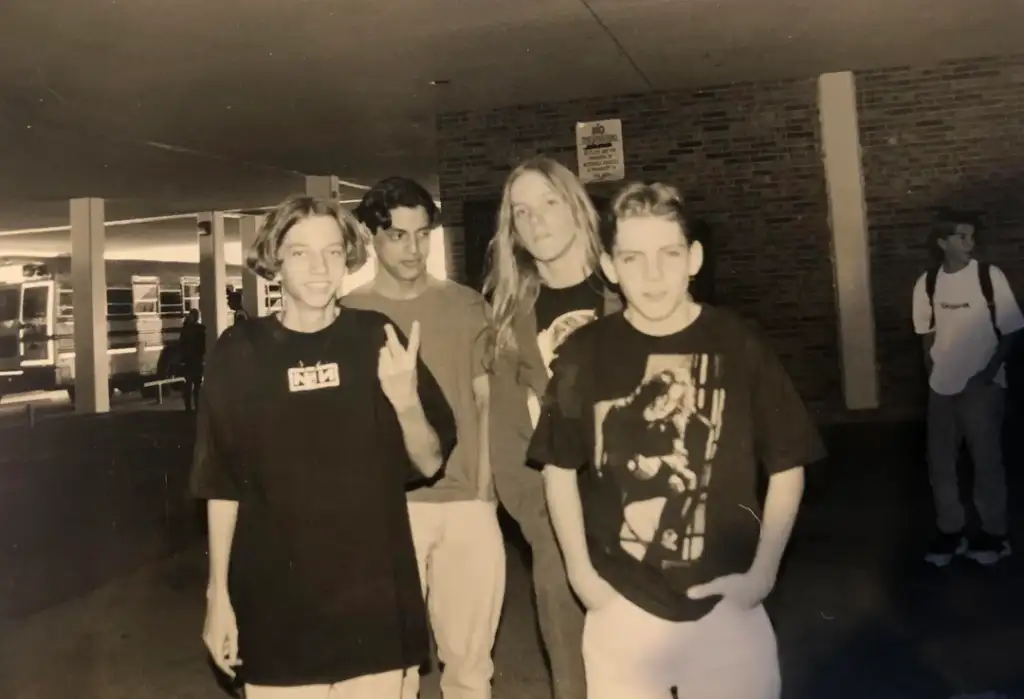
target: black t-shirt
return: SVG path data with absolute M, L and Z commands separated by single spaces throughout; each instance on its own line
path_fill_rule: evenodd
M 339 682 L 354 677 L 417 665 L 428 656 L 427 626 L 406 505 L 406 484 L 422 478 L 411 463 L 395 413 L 377 378 L 378 353 L 385 340 L 385 315 L 346 308 L 332 325 L 316 333 L 289 331 L 273 315 L 231 327 L 219 340 L 208 364 L 201 404 L 191 488 L 196 497 L 240 502 L 230 559 L 229 590 L 238 623 L 243 678 L 248 683 L 280 686 Z M 418 383 L 422 404 L 447 459 L 457 439 L 451 408 L 428 370 L 420 361 Z
M 817 429 L 779 360 L 763 340 L 734 315 L 705 305 L 693 324 L 677 334 L 654 338 L 633 328 L 621 313 L 609 316 L 580 329 L 560 348 L 529 453 L 530 463 L 585 470 L 580 486 L 589 552 L 597 572 L 625 597 L 655 616 L 672 621 L 692 621 L 707 614 L 720 598 L 689 600 L 687 589 L 719 576 L 749 570 L 759 541 L 761 510 L 758 491 L 759 463 L 770 475 L 819 460 L 825 454 Z
M 537 342 L 545 365 L 549 366 L 559 347 L 575 330 L 603 315 L 605 286 L 599 275 L 595 272 L 582 282 L 571 287 L 553 288 L 542 286 L 534 306 L 537 323 Z

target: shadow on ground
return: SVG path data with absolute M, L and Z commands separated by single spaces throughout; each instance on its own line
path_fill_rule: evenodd
M 0 426 L 0 642 L 23 683 L 8 696 L 29 699 L 75 696 L 75 687 L 104 687 L 97 699 L 145 696 L 189 697 L 226 696 L 218 691 L 199 645 L 204 567 L 200 511 L 185 495 L 194 424 L 184 413 L 143 411 L 39 423 L 33 430 Z M 920 425 L 865 424 L 827 428 L 830 459 L 809 471 L 805 502 L 779 584 L 768 605 L 779 635 L 787 699 L 936 699 L 994 691 L 1024 697 L 1024 594 L 1024 568 L 1016 560 L 987 571 L 963 562 L 939 572 L 918 563 L 933 519 L 922 455 L 923 431 Z M 496 653 L 495 699 L 545 698 L 546 677 L 532 613 L 528 571 L 521 559 L 522 545 L 514 526 L 506 523 L 510 546 L 508 599 Z M 1024 450 L 1011 439 L 1007 446 L 1007 464 L 1020 464 Z M 436 673 L 424 685 L 424 699 L 436 697 Z M 1020 532 L 1020 498 L 1014 498 L 1013 525 Z M 1022 476 L 1011 468 L 1011 484 L 1019 494 Z M 186 552 L 170 563 L 152 566 L 179 551 Z

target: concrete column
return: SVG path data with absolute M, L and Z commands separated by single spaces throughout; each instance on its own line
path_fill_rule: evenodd
M 818 105 L 821 128 L 821 145 L 828 196 L 843 382 L 846 407 L 852 410 L 871 409 L 880 407 L 870 266 L 870 246 L 861 161 L 855 79 L 853 72 L 821 74 L 818 81 Z
M 200 312 L 206 329 L 207 353 L 211 352 L 216 341 L 228 326 L 228 310 L 226 294 L 225 229 L 224 213 L 219 212 L 201 213 L 197 218 L 198 239 L 200 258 L 199 264 L 200 282 Z
M 78 198 L 70 200 L 71 248 L 71 273 L 72 279 L 75 356 L 75 412 L 80 413 L 105 413 L 110 411 L 108 340 L 105 264 L 105 204 L 102 198 Z
M 340 199 L 340 192 L 341 188 L 338 176 L 306 176 L 306 194 L 313 197 L 337 200 Z
M 266 314 L 267 310 L 266 305 L 267 282 L 261 277 L 249 269 L 245 262 L 264 220 L 264 216 L 243 215 L 239 221 L 243 269 L 243 308 L 252 319 Z

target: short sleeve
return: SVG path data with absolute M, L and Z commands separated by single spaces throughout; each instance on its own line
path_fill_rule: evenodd
M 586 436 L 585 422 L 587 418 L 586 401 L 583 388 L 587 370 L 584 352 L 576 336 L 571 336 L 559 350 L 551 365 L 552 375 L 541 403 L 540 417 L 527 452 L 527 464 L 537 469 L 549 465 L 570 470 L 580 470 L 586 466 L 591 457 Z
M 990 267 L 997 324 L 1001 333 L 1007 335 L 1014 333 L 1024 328 L 1024 318 L 1014 294 L 1004 273 L 998 267 Z
M 826 453 L 820 434 L 805 404 L 777 355 L 763 338 L 753 336 L 750 341 L 754 358 L 752 410 L 756 456 L 766 471 L 771 475 L 811 464 L 824 458 Z
M 912 300 L 912 316 L 915 333 L 923 335 L 932 333 L 934 330 L 932 318 L 932 308 L 926 293 L 926 275 L 922 274 L 918 279 L 913 289 Z
M 230 398 L 234 390 L 243 388 L 233 384 L 242 357 L 239 343 L 236 338 L 223 336 L 213 350 L 206 364 L 202 389 L 199 396 L 193 462 L 190 477 L 190 491 L 195 498 L 206 500 L 239 500 L 241 496 L 234 458 L 227 446 L 232 427 L 229 416 Z

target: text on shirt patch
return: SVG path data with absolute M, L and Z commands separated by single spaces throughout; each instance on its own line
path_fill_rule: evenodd
M 337 387 L 341 384 L 338 363 L 319 364 L 307 367 L 301 366 L 288 369 L 289 392 L 295 392 L 310 391 Z

